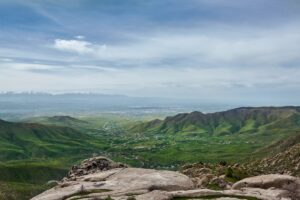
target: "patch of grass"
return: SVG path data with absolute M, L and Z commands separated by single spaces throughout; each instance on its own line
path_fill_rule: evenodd
M 28 183 L 10 182 L 1 182 L 0 180 L 0 200 L 27 200 L 36 195 L 40 193 L 45 190 L 50 188 L 51 187 L 45 184 L 32 184 Z
M 128 197 L 127 200 L 136 200 L 136 198 L 131 196 L 132 197 Z
M 243 171 L 239 169 L 233 169 L 229 167 L 229 168 L 226 169 L 225 174 L 225 179 L 228 181 L 233 183 L 243 179 L 249 177 L 249 174 L 245 171 Z
M 110 197 L 112 196 L 107 196 L 109 197 L 105 198 L 105 200 L 112 200 L 114 199 Z

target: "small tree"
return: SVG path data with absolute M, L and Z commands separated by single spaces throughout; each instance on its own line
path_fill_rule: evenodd
M 226 174 L 226 178 L 227 177 L 233 178 L 233 171 L 230 167 L 228 168 L 227 168 L 226 172 L 225 176 Z
M 113 200 L 109 194 L 107 198 L 104 199 L 107 200 Z

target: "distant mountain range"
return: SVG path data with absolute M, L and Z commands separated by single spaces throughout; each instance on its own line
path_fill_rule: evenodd
M 143 123 L 134 127 L 131 131 L 145 133 L 156 133 L 175 134 L 182 133 L 187 134 L 220 135 L 226 135 L 248 133 L 257 133 L 269 130 L 277 131 L 281 129 L 287 130 L 300 129 L 300 107 L 291 107 L 243 107 L 221 112 L 211 113 L 206 114 L 199 112 L 186 113 L 180 114 L 161 120 L 155 120 Z

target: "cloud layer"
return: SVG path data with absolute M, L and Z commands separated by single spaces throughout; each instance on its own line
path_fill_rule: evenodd
M 175 0 L 170 7 L 167 0 L 163 2 L 154 0 L 147 2 L 131 0 L 126 3 L 87 0 L 89 1 L 75 0 L 71 6 L 67 1 L 51 1 L 40 2 L 31 0 L 26 2 L 18 1 L 4 1 L 0 3 L 2 14 L 6 16 L 0 23 L 3 28 L 0 31 L 0 91 L 29 91 L 66 92 L 72 91 L 85 92 L 117 93 L 138 96 L 154 96 L 194 98 L 205 101 L 223 101 L 250 104 L 294 104 L 300 100 L 300 83 L 299 79 L 300 73 L 300 16 L 298 10 L 300 4 L 293 0 L 281 1 L 238 1 L 234 0 L 222 1 L 191 0 L 188 5 L 185 1 Z

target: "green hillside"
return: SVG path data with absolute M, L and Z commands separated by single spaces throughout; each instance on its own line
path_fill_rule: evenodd
M 83 154 L 89 152 L 94 149 L 89 145 L 89 141 L 93 139 L 91 136 L 82 133 L 74 129 L 68 127 L 50 126 L 43 125 L 39 124 L 27 123 L 14 123 L 10 122 L 0 121 L 0 160 L 12 160 L 34 158 L 47 158 L 60 157 L 72 154 Z
M 69 116 L 46 116 L 44 117 L 35 117 L 24 120 L 23 122 L 28 123 L 35 123 L 47 125 L 61 126 L 65 127 L 69 127 L 80 131 L 81 130 L 86 130 L 94 128 L 94 124 L 88 122 L 84 120 L 79 119 Z
M 190 134 L 219 135 L 228 135 L 238 133 L 252 133 L 262 131 L 266 129 L 287 129 L 298 128 L 300 124 L 300 108 L 298 107 L 243 107 L 221 112 L 204 114 L 196 111 L 191 113 L 178 114 L 177 116 L 168 117 L 164 120 L 156 120 L 144 123 L 134 127 L 131 131 L 138 132 L 147 133 L 186 134 Z
M 55 125 L 60 126 L 77 127 L 81 127 L 88 126 L 89 123 L 85 121 L 81 120 L 78 119 L 70 116 L 54 116 L 50 117 L 36 117 L 26 120 L 26 122 L 32 122 L 42 124 Z
M 131 142 L 131 148 L 137 149 L 144 159 L 144 163 L 150 163 L 154 161 L 161 164 L 171 163 L 175 166 L 185 163 L 201 161 L 206 162 L 218 162 L 222 160 L 229 162 L 245 162 L 252 159 L 261 158 L 269 154 L 271 145 L 290 137 L 297 136 L 300 131 L 299 120 L 300 122 L 299 107 L 243 107 L 221 112 L 205 114 L 198 112 L 179 114 L 175 116 L 168 117 L 163 120 L 154 120 L 149 122 L 145 122 L 132 127 L 128 134 L 135 138 L 134 142 Z M 273 148 L 277 148 L 276 144 Z M 151 154 L 147 153 L 151 150 Z
M 59 126 L 70 127 L 79 131 L 92 135 L 112 134 L 116 133 L 117 134 L 124 132 L 126 128 L 130 127 L 133 125 L 135 125 L 138 119 L 131 117 L 127 117 L 116 115 L 110 114 L 106 114 L 102 116 L 81 116 L 76 118 L 69 116 L 55 116 L 35 117 L 24 120 L 24 122 L 29 123 L 35 123 L 47 125 L 52 125 Z
M 16 123 L 0 120 L 0 185 L 2 185 L 0 192 L 0 199 L 27 199 L 34 194 L 44 190 L 47 186 L 46 183 L 50 180 L 54 179 L 59 180 L 65 175 L 69 167 L 77 161 L 90 156 L 94 153 L 98 153 L 103 149 L 107 148 L 105 144 L 91 136 L 71 128 L 51 125 L 44 125 L 33 123 Z M 6 196 L 12 194 L 16 196 Z

